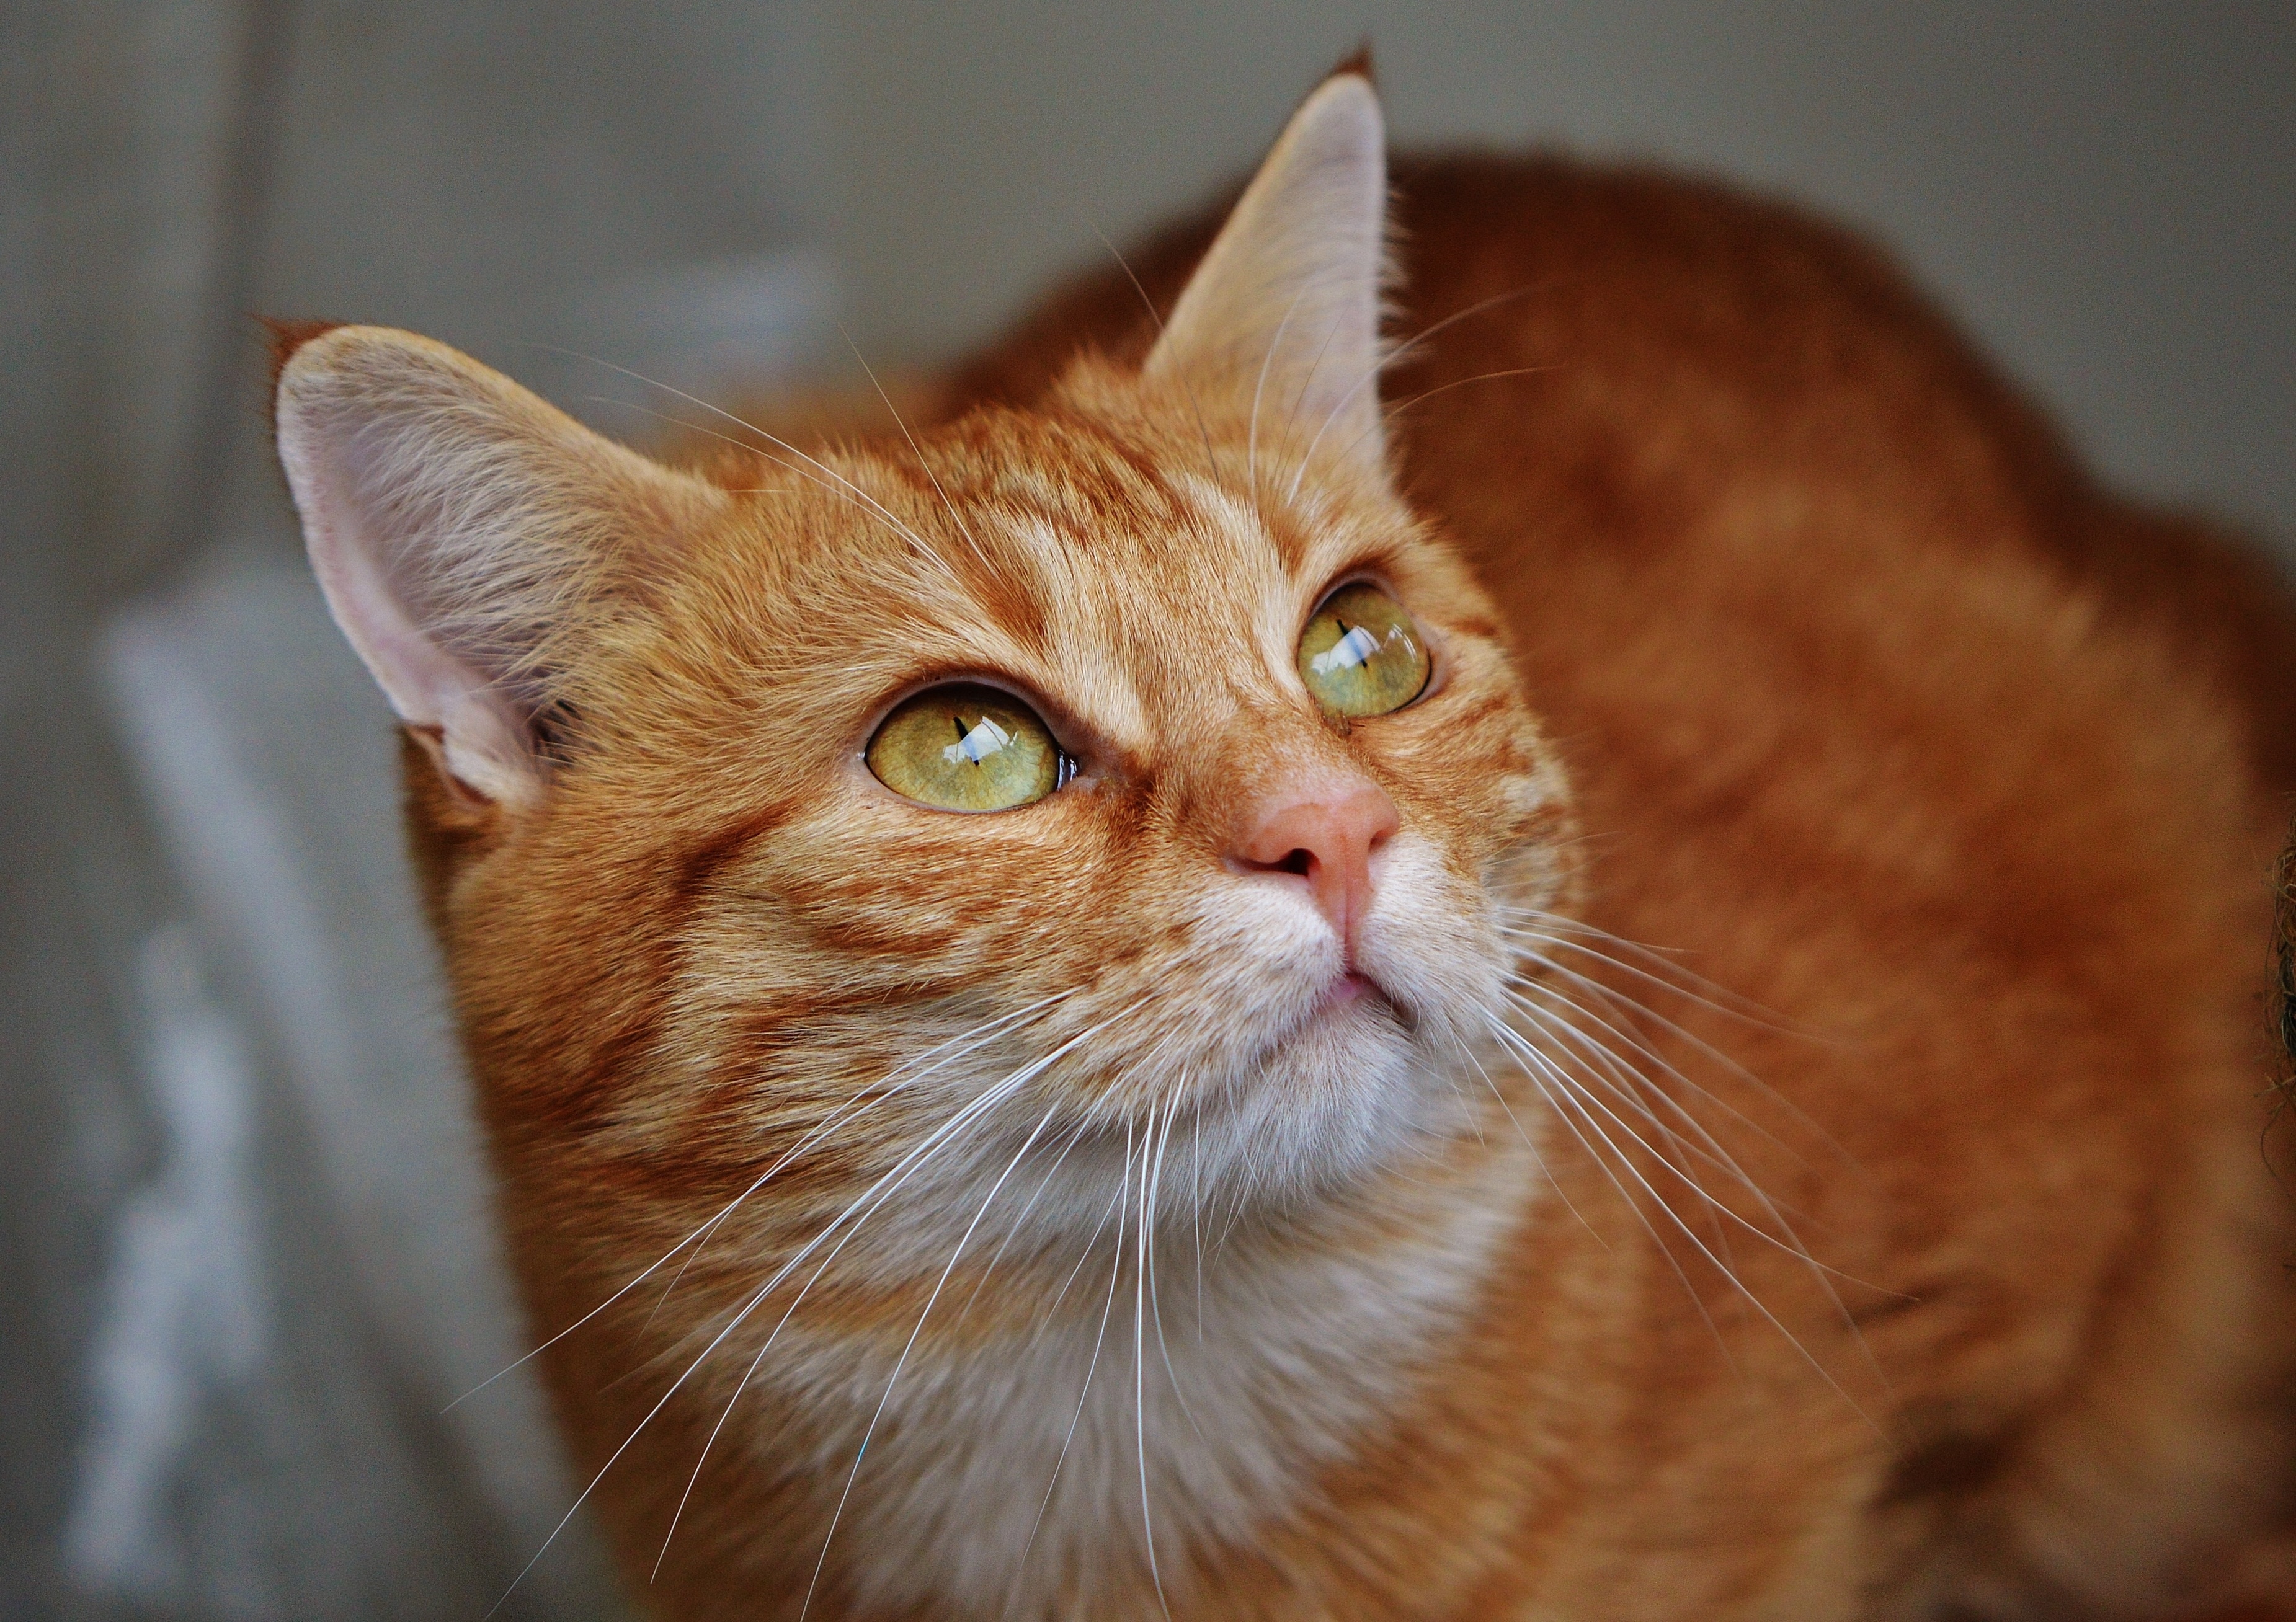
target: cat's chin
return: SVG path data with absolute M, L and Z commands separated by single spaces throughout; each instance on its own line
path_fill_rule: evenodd
M 1299 1013 L 1270 1032 L 1265 1048 L 1232 1090 L 1221 1118 L 1230 1143 L 1262 1189 L 1282 1203 L 1350 1185 L 1414 1146 L 1423 1151 L 1425 1135 L 1451 1113 L 1452 1089 L 1431 1085 L 1436 1069 L 1421 1039 L 1420 1023 L 1405 1004 L 1372 977 L 1349 971 L 1337 976 Z
M 1382 1034 L 1398 1035 L 1406 1044 L 1416 1036 L 1418 1022 L 1406 1007 L 1375 978 L 1351 969 L 1335 975 L 1300 1019 L 1275 1038 L 1268 1052 L 1271 1058 L 1297 1044 L 1336 1037 L 1342 1044 Z

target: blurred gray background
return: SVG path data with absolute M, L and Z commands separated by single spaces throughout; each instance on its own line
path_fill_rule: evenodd
M 2276 4 L 1016 4 L 973 9 L 900 1 L 638 6 L 21 0 L 0 13 L 0 1616 L 479 1618 L 509 1586 L 574 1499 L 522 1371 L 447 1407 L 523 1349 L 494 1253 L 459 1081 L 396 848 L 387 715 L 323 618 L 264 440 L 260 351 L 247 312 L 393 322 L 458 342 L 611 431 L 641 439 L 692 408 L 614 366 L 703 393 L 851 366 L 838 322 L 873 365 L 925 362 L 983 337 L 1043 283 L 1247 167 L 1319 72 L 1367 36 L 1399 142 L 1545 143 L 1665 160 L 1794 195 L 1880 233 L 2123 486 L 2233 517 L 2296 559 L 2296 9 Z M 616 1610 L 578 1515 L 500 1614 L 607 1617 Z

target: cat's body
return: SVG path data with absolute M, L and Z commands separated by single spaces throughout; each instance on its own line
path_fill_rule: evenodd
M 1137 261 L 1162 338 L 1114 277 L 1072 291 L 954 381 L 939 420 L 840 455 L 722 449 L 686 477 L 618 456 L 434 346 L 354 329 L 305 344 L 283 378 L 283 451 L 335 608 L 410 725 L 409 807 L 538 1334 L 561 1413 L 640 1595 L 675 1617 L 1546 1618 L 2159 1615 L 2199 1593 L 2286 1506 L 2291 1325 L 2284 1208 L 2260 1151 L 2266 883 L 2294 709 L 2284 609 L 2234 553 L 2097 496 L 2041 429 L 1860 249 L 1776 211 L 1669 180 L 1479 159 L 1401 171 L 1403 354 L 1374 406 L 1377 112 L 1345 74 L 1311 98 L 1203 265 L 1208 228 L 1181 230 Z M 904 802 L 873 751 L 904 698 L 955 677 L 992 681 L 1037 708 L 1075 765 L 1043 799 L 978 818 Z M 1404 604 L 1434 651 L 1423 690 L 1386 712 L 1318 713 L 1299 626 L 1351 581 Z

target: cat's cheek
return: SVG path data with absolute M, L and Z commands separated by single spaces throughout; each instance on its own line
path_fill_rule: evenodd
M 1381 883 L 1363 935 L 1362 966 L 1426 1032 L 1460 1033 L 1475 1028 L 1498 994 L 1499 944 L 1493 907 L 1482 886 L 1464 876 L 1437 841 L 1406 831 L 1391 842 L 1384 856 Z

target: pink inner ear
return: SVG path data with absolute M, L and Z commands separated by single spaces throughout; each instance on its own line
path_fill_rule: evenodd
M 283 415 L 280 452 L 304 515 L 308 553 L 332 615 L 401 719 L 414 726 L 438 729 L 441 760 L 452 775 L 487 799 L 514 805 L 528 803 L 539 791 L 541 770 L 521 717 L 484 675 L 448 651 L 414 622 L 387 559 L 415 550 L 374 525 L 372 506 L 355 494 L 363 484 L 357 467 L 312 468 L 308 479 L 296 478 L 296 463 L 324 459 L 299 457 Z
M 570 605 L 601 586 L 602 561 L 648 538 L 689 530 L 724 509 L 722 491 L 654 463 L 586 429 L 508 380 L 435 341 L 386 329 L 343 326 L 307 340 L 281 370 L 277 400 L 278 447 L 316 571 L 335 618 L 403 720 L 439 730 L 451 774 L 490 799 L 519 806 L 538 799 L 549 771 L 529 724 L 532 708 L 545 699 L 531 672 L 562 659 Z
M 440 520 L 438 503 L 394 498 L 393 479 L 440 479 L 459 452 L 468 459 L 470 446 L 455 445 L 426 413 L 363 406 L 362 396 L 389 397 L 391 378 L 375 379 L 367 368 L 330 365 L 330 348 L 357 339 L 358 329 L 340 329 L 299 350 L 283 373 L 278 415 L 279 452 L 303 525 L 311 561 L 333 617 L 402 721 L 439 732 L 439 752 L 453 776 L 488 799 L 512 805 L 529 803 L 541 791 L 543 768 L 521 712 L 488 675 L 448 650 L 416 616 L 420 598 L 399 571 L 432 553 L 438 538 L 422 532 Z M 419 350 L 406 358 L 434 375 L 419 381 L 436 383 L 437 363 Z
M 1376 95 L 1360 75 L 1345 72 L 1324 82 L 1294 114 L 1184 292 L 1144 371 L 1229 381 L 1252 396 L 1256 429 L 1261 397 L 1280 403 L 1274 419 L 1372 462 L 1384 451 L 1377 386 L 1386 201 L 1383 124 Z

